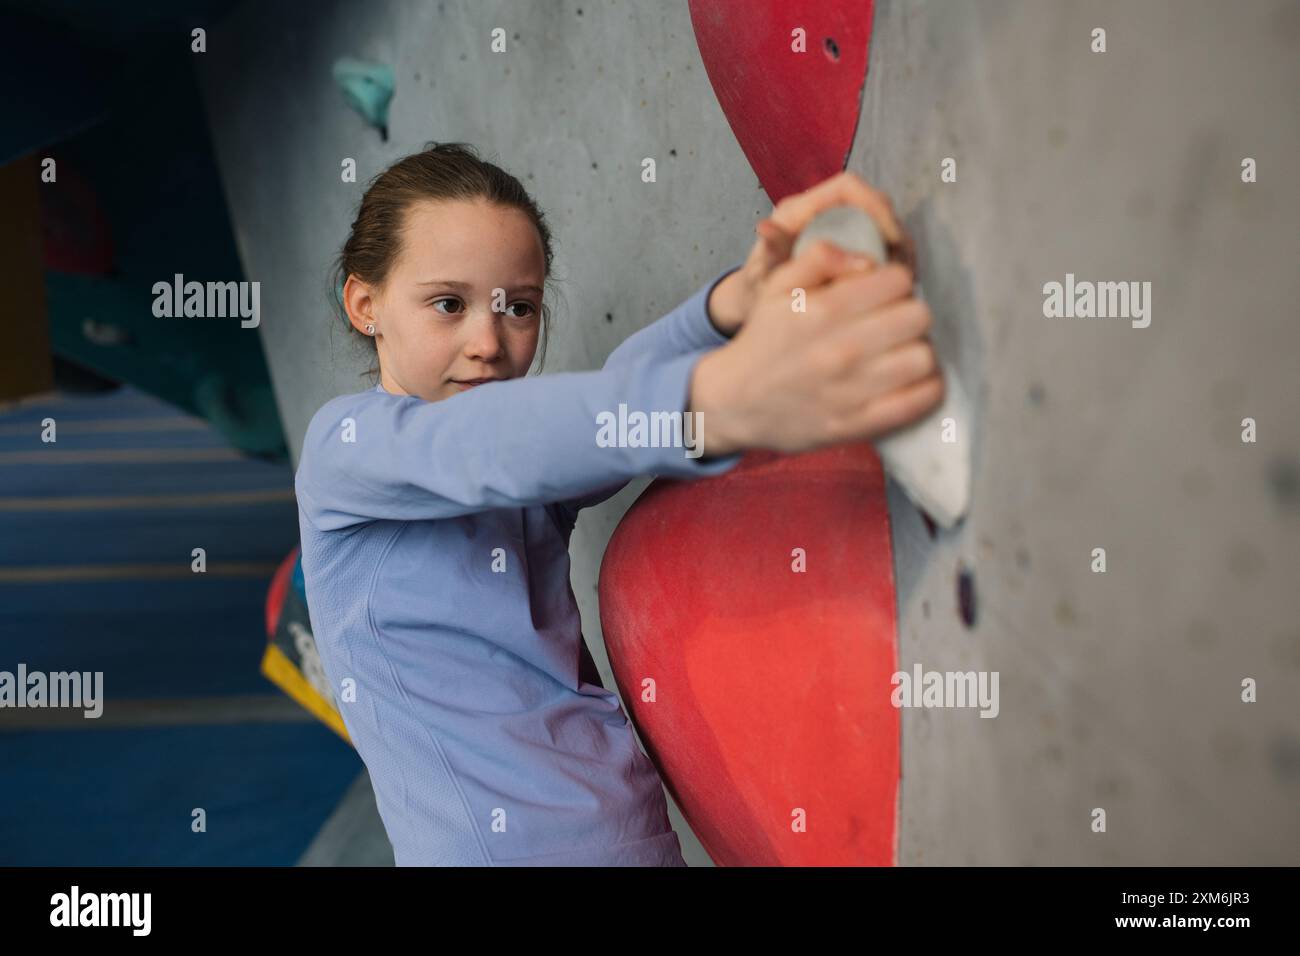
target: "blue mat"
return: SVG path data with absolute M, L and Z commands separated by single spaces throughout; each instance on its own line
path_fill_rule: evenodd
M 42 731 L 0 734 L 5 777 L 9 784 L 0 796 L 0 865 L 292 865 L 306 848 L 359 771 L 359 761 L 351 747 L 323 725 L 312 723 L 72 731 Z M 192 811 L 197 807 L 205 809 L 207 833 L 191 833 Z
M 297 517 L 290 466 L 237 457 L 220 461 L 61 462 L 39 459 L 48 452 L 223 450 L 221 436 L 131 387 L 112 392 L 32 403 L 0 413 L 0 670 L 101 671 L 107 709 L 116 700 L 194 699 L 250 694 L 279 695 L 258 668 L 266 645 L 264 604 L 274 566 L 298 543 Z M 0 710 L 0 763 L 8 786 L 0 789 L 0 865 L 291 865 L 298 859 L 363 767 L 353 748 L 316 721 L 99 728 L 89 719 L 84 729 L 8 729 Z M 121 495 L 198 495 L 178 506 L 157 501 L 59 510 L 34 499 Z M 265 492 L 274 500 L 236 503 L 203 500 L 203 494 Z M 59 423 L 57 444 L 40 442 L 41 420 L 49 415 Z M 206 549 L 209 574 L 188 573 L 194 547 Z M 208 811 L 208 833 L 191 833 L 191 811 L 198 806 Z M 48 580 L 51 569 L 75 572 L 71 580 Z M 235 563 L 253 568 L 251 573 L 221 574 Z M 94 577 L 103 568 L 124 576 L 105 580 Z M 47 579 L 17 580 L 36 571 Z M 114 427 L 143 421 L 145 429 Z M 180 574 L 151 572 L 151 564 Z

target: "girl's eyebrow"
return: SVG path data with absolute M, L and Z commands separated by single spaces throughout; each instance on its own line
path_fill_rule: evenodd
M 417 283 L 418 286 L 438 285 L 463 291 L 471 291 L 472 287 L 469 283 L 453 280 L 428 280 Z M 545 291 L 534 285 L 520 285 L 505 290 L 510 293 L 519 292 L 532 292 L 541 295 Z

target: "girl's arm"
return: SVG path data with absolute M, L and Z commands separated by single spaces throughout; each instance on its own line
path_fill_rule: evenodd
M 715 325 L 709 309 L 710 298 L 716 288 L 741 266 L 737 263 L 717 275 L 667 314 L 633 334 L 613 350 L 602 367 L 606 370 L 623 366 L 639 357 L 652 356 L 663 358 L 718 347 L 729 341 L 731 336 Z M 569 527 L 576 523 L 578 510 L 598 504 L 613 496 L 627 483 L 623 479 L 576 498 L 556 502 L 555 506 Z
M 556 374 L 490 383 L 436 402 L 374 390 L 335 398 L 318 410 L 308 427 L 295 479 L 298 500 L 309 521 L 322 530 L 337 530 L 375 519 L 415 520 L 445 518 L 485 510 L 558 502 L 622 484 L 635 477 L 650 474 L 687 478 L 721 473 L 734 465 L 740 455 L 700 458 L 697 447 L 631 447 L 637 415 L 646 416 L 645 441 L 667 442 L 684 433 L 672 427 L 674 412 L 681 423 L 690 397 L 691 373 L 706 349 L 663 358 L 642 355 L 599 371 Z M 707 427 L 703 434 L 703 454 L 708 452 Z M 620 447 L 620 420 L 627 426 Z

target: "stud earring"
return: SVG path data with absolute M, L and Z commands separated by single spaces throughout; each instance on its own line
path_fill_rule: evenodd
M 365 328 L 368 335 L 373 335 L 375 330 L 373 324 L 367 324 Z

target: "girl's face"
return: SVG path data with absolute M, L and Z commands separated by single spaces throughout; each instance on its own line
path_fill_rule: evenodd
M 436 401 L 492 381 L 524 376 L 531 365 L 539 338 L 545 267 L 544 251 L 536 227 L 523 211 L 479 200 L 426 200 L 408 208 L 399 256 L 382 287 L 373 287 L 350 275 L 342 293 L 353 325 L 362 331 L 373 323 L 383 388 L 390 393 Z

